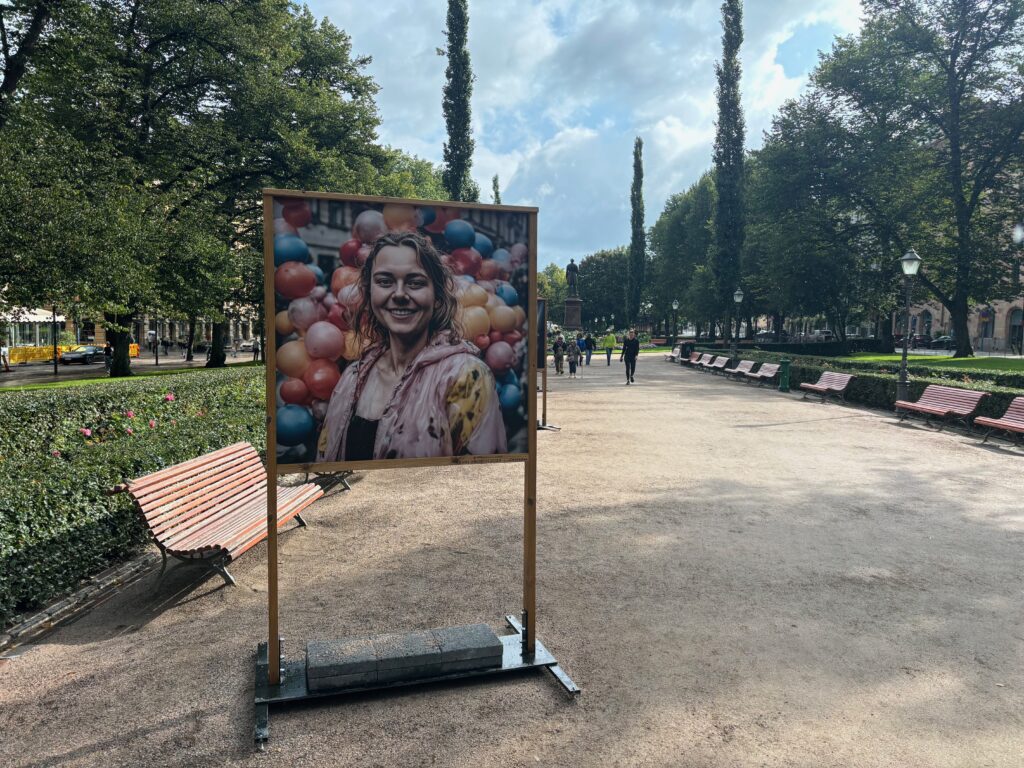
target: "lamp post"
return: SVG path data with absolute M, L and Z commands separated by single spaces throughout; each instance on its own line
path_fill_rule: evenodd
M 677 313 L 679 305 L 678 300 L 673 300 L 672 304 L 673 314 L 673 345 L 678 339 L 678 330 Z
M 905 316 L 901 365 L 897 389 L 897 400 L 908 400 L 907 360 L 909 345 L 911 285 L 912 279 L 919 271 L 921 259 L 912 246 L 900 260 L 902 270 L 904 275 L 905 293 Z
M 744 296 L 742 289 L 738 287 L 734 293 L 733 297 L 736 309 L 736 315 L 735 332 L 733 336 L 732 353 L 732 357 L 738 357 L 738 340 L 740 329 L 740 315 L 739 317 L 740 306 L 743 300 Z
M 1020 249 L 1024 248 L 1024 223 L 1017 223 L 1014 228 L 1012 234 L 1013 243 Z M 1024 357 L 1024 290 L 1022 290 L 1022 299 L 1021 334 L 1019 342 L 1019 352 L 1020 356 Z M 1021 287 L 1021 282 L 1020 271 L 1023 265 L 1019 262 L 1017 266 L 1018 272 L 1018 286 Z

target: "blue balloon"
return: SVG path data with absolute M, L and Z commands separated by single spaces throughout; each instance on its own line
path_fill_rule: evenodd
M 511 269 L 511 256 L 509 251 L 502 248 L 494 251 L 492 257 L 494 261 L 502 265 L 506 269 Z
M 518 387 L 519 378 L 514 370 L 510 369 L 501 377 L 500 382 L 502 385 L 506 385 L 510 384 Z
M 476 279 L 472 276 L 468 275 L 458 275 L 454 278 L 469 283 L 475 283 Z
M 500 283 L 495 290 L 495 294 L 504 301 L 506 305 L 511 306 L 517 305 L 519 300 L 518 294 L 515 288 L 510 283 Z
M 274 254 L 275 266 L 279 266 L 288 261 L 296 261 L 302 263 L 308 263 L 312 259 L 307 245 L 301 238 L 293 234 L 282 234 L 274 238 Z
M 491 258 L 494 251 L 494 246 L 491 240 L 485 235 L 481 233 L 475 233 L 474 247 L 481 255 L 485 259 Z
M 503 385 L 499 391 L 499 399 L 500 405 L 503 410 L 513 410 L 519 407 L 522 397 L 520 389 L 514 385 Z
M 449 222 L 445 227 L 444 234 L 446 239 L 453 249 L 458 248 L 464 248 L 473 247 L 475 240 L 475 231 L 471 224 L 460 219 L 456 219 Z
M 320 267 L 314 264 L 307 267 L 316 275 L 317 284 L 321 285 L 325 285 L 326 279 L 324 273 Z
M 432 207 L 424 206 L 419 209 L 420 214 L 423 226 L 427 226 L 433 223 L 436 219 L 436 213 Z
M 278 409 L 276 413 L 277 421 L 277 442 L 282 445 L 293 446 L 304 443 L 311 435 L 315 428 L 315 421 L 309 410 L 302 406 L 290 404 Z

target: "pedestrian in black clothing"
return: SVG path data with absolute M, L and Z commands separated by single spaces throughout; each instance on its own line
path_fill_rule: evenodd
M 589 367 L 592 355 L 596 348 L 595 342 L 591 334 L 587 333 L 585 339 L 585 365 Z
M 630 330 L 623 342 L 623 348 L 620 357 L 620 361 L 624 361 L 626 366 L 626 385 L 635 382 L 634 378 L 637 358 L 639 353 L 639 341 L 634 330 Z

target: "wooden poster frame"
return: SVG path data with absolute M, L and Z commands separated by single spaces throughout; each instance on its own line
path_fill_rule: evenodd
M 282 659 L 279 616 L 277 502 L 277 477 L 282 474 L 315 471 L 336 471 L 511 462 L 524 463 L 522 620 L 521 627 L 523 659 L 532 658 L 536 648 L 536 497 L 537 475 L 537 394 L 535 385 L 537 373 L 537 325 L 537 207 L 528 207 L 409 199 L 288 190 L 269 188 L 263 190 L 264 284 L 266 351 L 267 468 L 269 481 L 267 487 L 268 560 L 267 570 L 268 630 L 266 661 L 266 681 L 271 689 L 281 686 Z M 276 337 L 275 318 L 273 205 L 275 198 L 311 198 L 375 204 L 391 203 L 487 210 L 527 214 L 528 248 L 528 319 L 527 372 L 525 392 L 527 399 L 527 452 L 523 454 L 506 454 L 483 456 L 463 456 L 419 459 L 293 464 L 278 464 L 276 452 Z M 543 664 L 558 675 L 563 674 L 551 658 Z

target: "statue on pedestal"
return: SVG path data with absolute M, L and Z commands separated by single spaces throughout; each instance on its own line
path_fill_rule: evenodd
M 579 268 L 575 263 L 573 259 L 570 259 L 570 263 L 566 268 L 565 273 L 570 296 L 578 296 L 578 278 Z

